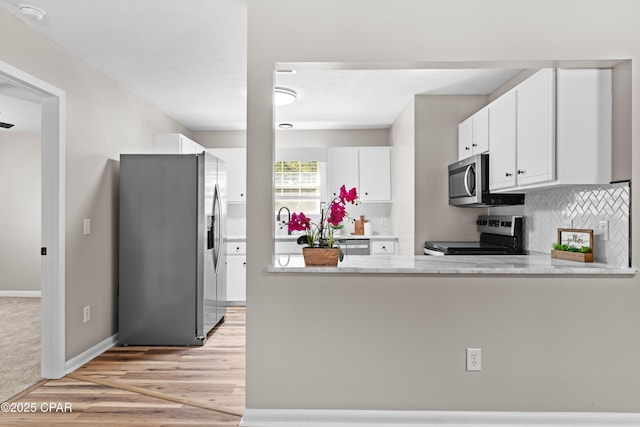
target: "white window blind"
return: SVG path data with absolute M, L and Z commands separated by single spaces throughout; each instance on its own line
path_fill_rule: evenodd
M 321 186 L 321 169 L 320 162 L 316 161 L 300 162 L 302 161 L 278 161 L 275 165 L 275 205 L 276 213 L 281 207 L 286 206 L 292 212 L 303 212 L 308 215 L 320 214 Z

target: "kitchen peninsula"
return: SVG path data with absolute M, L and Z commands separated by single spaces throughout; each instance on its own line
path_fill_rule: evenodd
M 383 274 L 417 274 L 434 275 L 441 274 L 464 275 L 587 275 L 632 276 L 636 275 L 638 269 L 601 263 L 582 263 L 551 258 L 548 254 L 537 253 L 526 255 L 492 255 L 428 256 L 393 256 L 389 255 L 373 256 L 348 256 L 336 267 L 305 267 L 303 256 L 291 256 L 285 265 L 277 258 L 273 266 L 268 266 L 267 271 L 273 273 L 318 273 L 329 274 L 334 273 Z

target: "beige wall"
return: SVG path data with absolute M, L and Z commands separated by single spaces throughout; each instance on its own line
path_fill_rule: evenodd
M 640 315 L 636 302 L 640 299 L 639 278 L 502 277 L 411 276 L 268 274 L 265 269 L 272 261 L 273 238 L 270 216 L 263 213 L 272 211 L 273 113 L 271 106 L 274 63 L 317 62 L 384 64 L 460 65 L 464 62 L 483 66 L 547 66 L 567 60 L 640 59 L 640 27 L 637 23 L 640 5 L 636 0 L 606 1 L 541 0 L 525 4 L 508 0 L 398 0 L 306 1 L 295 0 L 249 0 L 248 105 L 247 144 L 248 148 L 247 259 L 247 407 L 254 409 L 361 409 L 547 411 L 640 411 L 640 375 L 634 355 L 640 353 L 640 342 L 636 338 Z M 464 371 L 465 347 L 483 347 L 483 372 L 471 374 Z M 640 116 L 632 114 L 632 165 L 638 164 Z M 633 239 L 633 265 L 640 265 L 640 243 Z M 633 86 L 631 102 L 633 108 L 640 106 L 640 90 Z M 417 197 L 431 185 L 423 181 L 415 190 Z M 640 71 L 631 67 L 632 81 L 640 81 Z M 637 234 L 640 219 L 633 217 L 633 235 Z M 633 166 L 633 179 L 640 179 L 640 168 Z
M 279 148 L 331 147 L 348 146 L 385 146 L 390 144 L 389 129 L 356 129 L 352 130 L 296 130 L 276 131 L 276 143 Z M 195 141 L 208 148 L 240 148 L 246 146 L 246 131 L 194 131 L 193 136 Z
M 393 203 L 391 207 L 391 224 L 393 232 L 398 236 L 397 255 L 412 255 L 414 251 L 414 239 L 415 231 L 414 227 L 415 205 L 415 179 L 416 157 L 415 143 L 416 131 L 415 102 L 413 98 L 395 121 L 390 129 L 391 143 L 393 147 L 392 164 L 392 187 Z
M 612 124 L 613 128 L 612 137 L 612 182 L 632 179 L 632 158 L 629 154 L 632 150 L 632 66 L 631 61 L 626 61 L 613 69 L 612 79 L 613 103 Z
M 246 131 L 193 131 L 192 134 L 193 140 L 197 142 L 201 145 L 207 148 L 246 148 Z
M 0 291 L 40 291 L 41 204 L 40 133 L 10 132 L 0 130 L 0 237 Z
M 155 109 L 120 85 L 5 11 L 0 9 L 0 26 L 2 33 L 0 40 L 0 59 L 65 91 L 67 96 L 66 155 L 66 356 L 68 360 L 116 333 L 117 329 L 117 279 L 118 185 L 119 155 L 123 153 L 150 152 L 153 133 L 179 132 L 191 137 L 191 132 Z M 83 325 L 83 309 L 84 305 L 91 305 L 91 321 Z M 83 235 L 83 218 L 91 219 L 91 235 Z
M 300 130 L 276 131 L 276 148 L 328 147 L 355 146 L 386 146 L 390 144 L 389 128 L 385 129 L 365 129 L 343 130 Z
M 488 103 L 486 96 L 416 96 L 416 169 L 415 178 L 416 186 L 414 254 L 422 254 L 424 242 L 428 240 L 468 241 L 479 240 L 476 223 L 478 215 L 487 213 L 486 208 L 461 208 L 448 205 L 447 165 L 458 160 L 458 124 Z

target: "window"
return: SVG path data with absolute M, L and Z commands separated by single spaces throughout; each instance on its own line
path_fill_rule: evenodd
M 276 213 L 281 207 L 286 206 L 292 212 L 303 212 L 308 215 L 320 214 L 321 186 L 321 171 L 320 162 L 316 161 L 303 162 L 297 161 L 278 161 L 275 165 L 275 205 Z

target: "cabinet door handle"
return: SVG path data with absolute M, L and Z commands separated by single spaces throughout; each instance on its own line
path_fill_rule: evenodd
M 382 246 L 382 249 L 385 250 L 386 250 L 386 246 Z
M 247 261 L 243 262 L 243 267 L 246 267 L 246 262 Z
M 366 193 L 364 194 L 368 196 L 368 192 L 364 192 Z
M 525 171 L 523 170 L 518 170 L 517 173 L 517 174 L 521 175 L 519 174 L 525 174 Z
M 478 144 L 474 143 L 473 142 L 472 147 L 477 147 L 477 145 Z
M 244 197 L 244 193 L 242 193 L 241 192 L 240 197 Z
M 465 150 L 469 151 L 467 150 L 470 150 L 470 147 L 466 146 L 465 149 Z
M 513 175 L 512 174 L 508 172 L 506 172 L 505 175 L 505 177 L 509 177 Z

